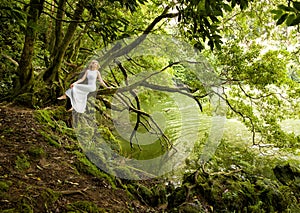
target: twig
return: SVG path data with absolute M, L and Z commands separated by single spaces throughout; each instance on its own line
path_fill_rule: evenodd
M 68 195 L 79 194 L 86 196 L 85 192 L 87 191 L 89 187 L 88 187 L 84 189 L 73 190 L 69 190 L 57 191 L 54 192 L 64 195 Z
M 223 172 L 225 171 L 219 172 L 210 173 L 208 174 L 212 176 L 219 175 L 226 175 L 224 176 L 230 175 L 236 173 L 238 173 L 242 171 L 242 169 L 238 169 L 236 170 L 232 170 L 228 172 Z
M 1 53 L 2 56 L 10 61 L 17 67 L 19 66 L 19 63 L 15 60 L 9 56 L 3 53 Z

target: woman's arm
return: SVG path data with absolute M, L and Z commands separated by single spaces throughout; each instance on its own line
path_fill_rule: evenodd
M 76 84 L 83 82 L 86 78 L 87 76 L 87 70 L 86 70 L 83 76 L 81 77 L 83 78 L 81 78 L 75 82 L 70 85 L 71 88 Z
M 98 72 L 98 79 L 100 83 L 101 84 L 105 87 L 108 88 L 108 87 L 103 80 L 99 71 Z

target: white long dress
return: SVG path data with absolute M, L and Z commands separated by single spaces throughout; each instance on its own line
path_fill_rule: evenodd
M 83 114 L 86 108 L 87 101 L 87 97 L 88 93 L 96 91 L 96 88 L 97 72 L 98 74 L 97 70 L 87 70 L 87 84 L 76 84 L 71 88 L 66 91 L 66 95 L 70 98 L 72 106 L 75 111 Z

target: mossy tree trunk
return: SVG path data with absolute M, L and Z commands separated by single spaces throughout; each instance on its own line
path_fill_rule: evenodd
M 21 56 L 19 63 L 19 67 L 17 71 L 17 76 L 14 85 L 14 89 L 13 94 L 14 96 L 30 91 L 31 88 L 34 81 L 33 77 L 33 72 L 32 61 L 34 54 L 34 47 L 36 38 L 37 30 L 37 26 L 40 15 L 43 9 L 44 0 L 31 0 L 27 19 L 27 25 L 25 33 L 25 40 Z
M 74 13 L 73 20 L 69 25 L 66 33 L 64 37 L 61 41 L 61 42 L 57 41 L 59 44 L 54 50 L 53 52 L 57 52 L 56 53 L 50 66 L 43 75 L 44 82 L 45 81 L 49 83 L 56 82 L 60 81 L 59 80 L 59 73 L 67 48 L 68 48 L 75 33 L 76 29 L 80 22 L 80 20 L 84 11 L 85 0 L 82 0 L 77 3 L 76 9 Z M 60 32 L 56 32 L 57 35 Z M 60 29 L 55 29 L 58 30 Z
M 66 0 L 59 0 L 58 4 L 57 15 L 55 23 L 55 33 L 54 40 L 55 38 L 54 48 L 57 47 L 59 47 L 61 44 L 63 33 L 62 34 L 63 24 L 62 19 L 64 18 L 65 12 L 64 13 L 66 6 Z M 52 52 L 53 59 L 55 55 L 54 56 L 55 51 L 52 51 Z

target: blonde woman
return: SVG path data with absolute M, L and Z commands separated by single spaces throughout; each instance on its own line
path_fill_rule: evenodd
M 108 88 L 104 81 L 103 80 L 100 73 L 98 69 L 100 68 L 98 61 L 94 60 L 89 64 L 89 65 L 83 76 L 78 80 L 70 85 L 70 89 L 69 89 L 65 92 L 66 93 L 57 99 L 61 100 L 65 99 L 69 97 L 71 102 L 72 108 L 67 111 L 70 111 L 75 110 L 75 111 L 80 113 L 84 113 L 86 107 L 87 101 L 87 95 L 91 92 L 97 91 L 96 90 L 96 82 L 98 78 L 100 85 L 101 83 L 104 87 Z M 79 84 L 82 82 L 86 80 L 87 78 L 87 84 Z

